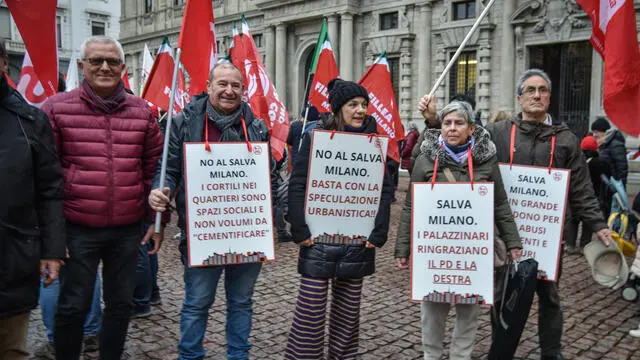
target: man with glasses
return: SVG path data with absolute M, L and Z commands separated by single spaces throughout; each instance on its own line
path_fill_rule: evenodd
M 516 83 L 516 94 L 522 110 L 515 119 L 502 121 L 487 125 L 486 129 L 490 132 L 497 149 L 498 162 L 509 163 L 510 157 L 511 131 L 515 128 L 513 164 L 549 167 L 552 138 L 556 139 L 552 167 L 571 170 L 565 224 L 574 216 L 579 218 L 595 232 L 599 240 L 606 244 L 611 242 L 611 233 L 605 222 L 593 189 L 586 164 L 576 136 L 572 133 L 567 125 L 554 121 L 547 112 L 549 107 L 551 94 L 551 80 L 545 72 L 537 69 L 529 69 L 524 72 Z M 542 360 L 559 360 L 564 359 L 561 352 L 561 339 L 563 323 L 563 315 L 561 310 L 558 289 L 561 267 L 561 262 L 557 282 L 538 280 L 536 290 L 539 298 L 538 327 Z M 436 112 L 435 102 L 426 96 L 419 102 L 419 108 L 425 118 L 432 118 Z
M 84 75 L 84 80 L 79 88 L 55 95 L 44 104 L 42 109 L 49 116 L 64 174 L 64 214 L 67 225 L 67 245 L 69 256 L 61 272 L 61 288 L 55 321 L 54 342 L 57 359 L 79 359 L 83 336 L 83 322 L 90 310 L 95 281 L 100 261 L 103 265 L 102 272 L 105 307 L 99 342 L 100 358 L 104 360 L 120 359 L 124 347 L 132 306 L 136 277 L 136 265 L 139 245 L 142 237 L 141 227 L 146 215 L 152 216 L 145 203 L 162 150 L 162 138 L 155 119 L 145 101 L 125 92 L 121 76 L 125 66 L 123 49 L 117 41 L 109 37 L 89 37 L 81 47 L 82 61 L 79 65 Z M 159 248 L 163 237 L 154 235 L 154 254 Z M 148 240 L 152 232 L 148 232 L 143 241 Z

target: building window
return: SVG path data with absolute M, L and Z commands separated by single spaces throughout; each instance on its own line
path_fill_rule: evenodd
M 472 19 L 476 17 L 476 4 L 475 0 L 470 1 L 456 2 L 453 3 L 453 20 L 457 20 Z
M 174 7 L 175 6 L 183 5 L 185 4 L 185 0 L 173 0 Z
M 253 34 L 253 39 L 255 44 L 257 48 L 262 48 L 263 46 L 263 38 L 262 34 Z
M 62 48 L 63 44 L 62 39 L 62 17 L 60 16 L 56 16 L 56 36 L 57 46 L 58 48 Z
M 381 31 L 393 29 L 397 29 L 398 27 L 398 12 L 391 12 L 393 13 L 388 13 L 380 14 L 379 17 L 380 29 Z
M 106 27 L 104 22 L 96 21 L 91 21 L 91 32 L 92 36 L 103 36 L 106 34 L 105 27 Z
M 388 64 L 389 64 L 392 86 L 396 100 L 396 104 L 399 100 L 399 93 L 400 71 L 400 60 L 397 56 L 396 58 L 388 58 Z
M 11 39 L 11 28 L 10 13 L 7 7 L 0 7 L 0 39 Z
M 474 99 L 476 94 L 477 68 L 477 58 L 475 52 L 462 52 L 460 55 L 455 64 L 451 69 L 449 76 L 449 98 L 450 98 L 459 93 L 464 94 Z
M 145 0 L 145 13 L 149 13 L 152 12 L 152 5 L 153 1 L 151 0 Z

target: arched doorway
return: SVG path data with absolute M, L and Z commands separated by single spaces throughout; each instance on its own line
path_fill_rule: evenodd
M 309 39 L 301 44 L 296 52 L 296 59 L 297 69 L 293 72 L 295 77 L 294 98 L 289 101 L 292 107 L 290 110 L 290 118 L 294 118 L 293 115 L 297 118 L 301 111 L 306 100 L 306 96 L 307 84 L 310 86 L 310 79 L 308 84 L 307 80 L 309 77 L 310 67 L 314 54 L 315 46 L 317 39 Z

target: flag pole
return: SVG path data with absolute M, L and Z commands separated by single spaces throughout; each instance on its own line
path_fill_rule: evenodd
M 307 102 L 305 99 L 305 105 L 306 103 L 305 112 L 301 133 L 301 140 L 304 133 L 307 122 L 308 115 L 309 111 L 309 104 L 306 104 Z M 298 147 L 298 151 L 300 150 L 302 143 L 302 141 L 300 141 Z
M 488 13 L 489 9 L 494 5 L 495 0 L 490 0 L 489 2 L 480 15 L 454 54 L 442 73 L 433 86 L 429 93 L 429 97 L 433 96 L 435 92 L 442 82 L 456 61 L 462 51 L 471 37 L 479 26 L 481 22 Z
M 163 149 L 161 164 L 159 187 L 160 191 L 163 191 L 165 182 L 168 151 L 173 113 L 175 92 L 176 88 L 181 52 L 181 48 L 177 48 L 176 55 L 174 62 L 174 69 L 172 77 L 171 89 L 170 93 L 169 106 L 167 114 L 167 121 L 165 131 Z M 155 233 L 160 233 L 161 227 L 162 212 L 156 212 L 155 223 Z

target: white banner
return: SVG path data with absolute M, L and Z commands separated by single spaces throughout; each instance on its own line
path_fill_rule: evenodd
M 212 143 L 210 152 L 206 151 L 203 143 L 184 143 L 185 184 L 187 207 L 187 238 L 189 266 L 194 267 L 235 264 L 275 260 L 272 213 L 269 147 L 268 143 L 252 143 L 252 152 L 248 152 L 247 143 Z
M 556 282 L 560 253 L 570 173 L 567 169 L 549 169 L 545 167 L 518 165 L 500 164 L 500 170 L 504 185 L 523 245 L 523 254 L 522 259 L 533 258 L 538 262 L 539 278 Z
M 493 304 L 494 216 L 494 183 L 475 183 L 472 191 L 470 183 L 437 183 L 433 186 L 429 183 L 413 183 L 412 188 L 411 298 L 414 301 L 425 301 L 470 304 Z
M 312 141 L 305 202 L 305 220 L 316 242 L 361 244 L 368 237 L 374 228 L 375 220 L 379 207 L 385 169 L 385 161 L 388 142 L 388 138 L 359 134 L 314 130 Z

